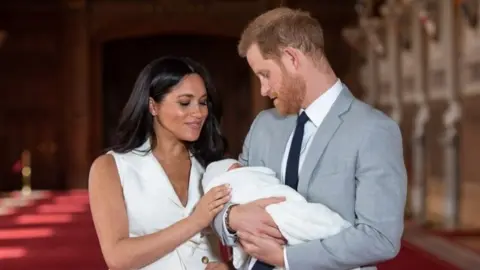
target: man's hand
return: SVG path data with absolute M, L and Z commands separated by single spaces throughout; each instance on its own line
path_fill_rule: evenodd
M 271 239 L 262 237 L 256 236 L 247 232 L 242 231 L 238 231 L 237 233 L 239 237 L 240 244 L 245 252 L 263 262 L 280 267 L 285 267 L 283 247 L 276 242 Z
M 269 214 L 265 211 L 265 207 L 272 204 L 283 202 L 286 198 L 271 197 L 273 198 L 260 199 L 247 204 L 239 205 L 232 208 L 229 219 L 230 226 L 233 230 L 246 232 L 253 235 L 265 238 L 269 238 L 275 241 L 280 245 L 284 245 L 286 242 L 278 228 Z

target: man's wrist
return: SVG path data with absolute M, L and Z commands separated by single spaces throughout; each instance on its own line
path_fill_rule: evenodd
M 236 232 L 231 226 L 230 220 L 231 214 L 232 211 L 234 207 L 238 205 L 239 204 L 233 204 L 229 206 L 228 207 L 226 211 L 225 223 L 227 231 L 232 234 L 235 234 Z

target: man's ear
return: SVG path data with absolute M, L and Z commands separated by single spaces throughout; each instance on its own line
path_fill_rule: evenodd
M 291 47 L 286 47 L 282 49 L 282 55 L 281 60 L 286 69 L 291 72 L 294 72 L 298 70 L 300 66 L 300 54 L 299 50 L 296 49 Z
M 157 115 L 156 108 L 156 103 L 153 99 L 153 98 L 150 97 L 149 100 L 149 110 L 152 116 L 156 116 Z

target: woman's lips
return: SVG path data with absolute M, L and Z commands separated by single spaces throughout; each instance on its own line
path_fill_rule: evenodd
M 193 129 L 200 129 L 202 125 L 202 123 L 200 122 L 190 122 L 185 124 L 187 125 L 187 126 Z

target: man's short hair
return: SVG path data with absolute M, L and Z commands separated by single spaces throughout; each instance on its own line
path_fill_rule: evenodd
M 282 49 L 286 47 L 292 47 L 297 49 L 315 59 L 322 57 L 324 49 L 324 43 L 323 30 L 318 20 L 314 18 L 307 12 L 300 10 L 295 10 L 285 7 L 281 7 L 266 12 L 252 20 L 243 31 L 238 46 L 238 52 L 241 57 L 245 57 L 248 50 L 252 45 L 257 44 L 261 53 L 264 58 L 272 58 L 276 59 L 280 58 Z

